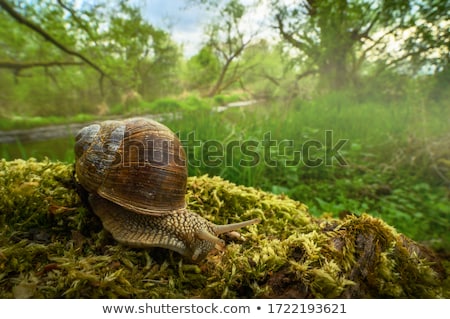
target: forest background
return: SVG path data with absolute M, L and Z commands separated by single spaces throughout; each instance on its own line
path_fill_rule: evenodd
M 186 2 L 186 7 L 198 7 L 211 19 L 203 25 L 203 36 L 197 52 L 188 56 L 182 45 L 174 41 L 171 29 L 158 27 L 144 17 L 145 1 L 93 1 L 47 0 L 25 1 L 0 0 L 0 128 L 2 132 L 48 125 L 90 122 L 101 119 L 159 114 L 157 118 L 178 134 L 183 141 L 189 160 L 189 175 L 218 175 L 233 182 L 288 196 L 307 204 L 314 215 L 342 216 L 366 212 L 381 218 L 407 235 L 448 257 L 450 252 L 449 192 L 450 178 L 450 83 L 449 56 L 450 4 L 446 1 L 423 0 L 367 1 L 362 0 L 284 1 L 195 0 Z M 36 142 L 16 141 L 1 144 L 1 157 L 6 160 L 34 157 L 73 162 L 73 133 L 68 130 L 68 137 Z M 267 18 L 255 28 L 247 27 L 253 12 L 262 6 L 269 8 Z M 250 106 L 217 108 L 238 101 L 252 101 Z

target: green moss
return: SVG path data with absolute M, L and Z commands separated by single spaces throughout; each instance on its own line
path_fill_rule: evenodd
M 444 267 L 448 262 L 441 263 L 431 251 L 407 238 L 379 219 L 366 215 L 358 217 L 350 215 L 341 220 L 328 218 L 313 218 L 308 212 L 308 207 L 284 196 L 278 196 L 247 187 L 237 186 L 220 178 L 203 176 L 189 178 L 187 197 L 189 208 L 215 223 L 221 224 L 259 217 L 262 223 L 242 229 L 243 239 L 227 239 L 226 251 L 214 253 L 198 265 L 187 264 L 178 254 L 162 249 L 145 250 L 133 249 L 117 244 L 103 228 L 97 217 L 81 204 L 73 179 L 73 166 L 49 161 L 38 162 L 31 160 L 0 161 L 0 298 L 117 298 L 272 298 L 299 297 L 332 298 L 430 298 L 449 297 L 449 284 Z

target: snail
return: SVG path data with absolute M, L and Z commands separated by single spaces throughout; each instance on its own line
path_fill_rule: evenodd
M 88 201 L 95 214 L 99 216 L 105 229 L 110 232 L 115 240 L 123 244 L 139 248 L 160 247 L 175 251 L 193 261 L 201 260 L 216 247 L 224 247 L 225 242 L 217 236 L 259 222 L 259 218 L 227 225 L 216 225 L 188 209 L 186 205 L 187 165 L 184 149 L 176 135 L 168 128 L 159 122 L 142 118 L 132 118 L 120 121 L 106 121 L 84 127 L 77 134 L 75 140 L 75 171 L 78 182 L 88 194 Z

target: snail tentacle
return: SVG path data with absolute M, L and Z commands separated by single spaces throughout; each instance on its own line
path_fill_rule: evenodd
M 206 230 L 202 229 L 197 233 L 197 237 L 200 239 L 206 240 L 219 245 L 224 246 L 225 244 L 225 242 L 221 239 L 215 236 Z
M 236 230 L 250 225 L 258 223 L 261 221 L 259 218 L 254 218 L 256 219 L 253 219 L 237 223 L 230 224 L 224 225 L 215 225 L 214 229 L 216 234 L 218 235 Z

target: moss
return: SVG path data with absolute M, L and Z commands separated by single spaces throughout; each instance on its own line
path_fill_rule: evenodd
M 187 264 L 178 254 L 162 249 L 145 250 L 133 249 L 117 244 L 103 228 L 96 216 L 83 206 L 73 181 L 73 166 L 69 164 L 32 160 L 0 161 L 0 298 L 211 298 L 422 298 L 448 298 L 450 284 L 444 268 L 449 263 L 438 260 L 433 252 L 407 238 L 379 219 L 366 215 L 359 216 L 347 215 L 344 219 L 314 218 L 309 214 L 307 206 L 283 196 L 278 196 L 247 187 L 237 186 L 220 178 L 203 176 L 189 178 L 187 200 L 190 209 L 219 224 L 259 217 L 263 223 L 242 230 L 243 239 L 229 238 L 225 252 L 216 252 L 198 265 Z

